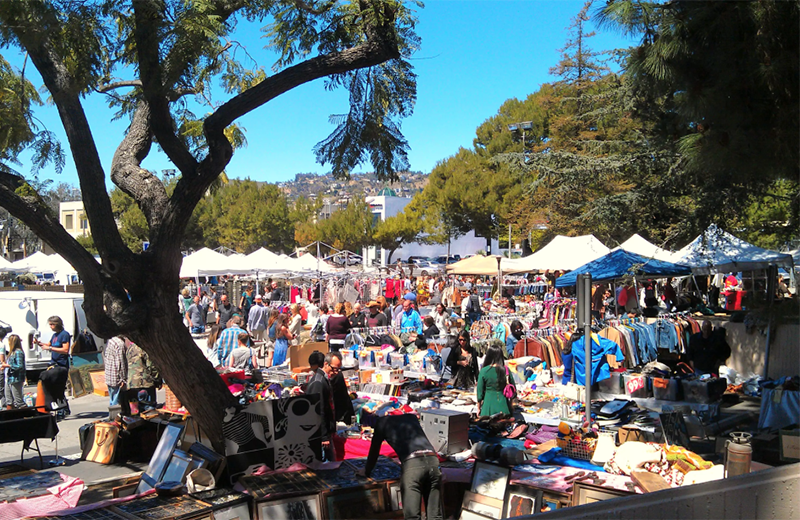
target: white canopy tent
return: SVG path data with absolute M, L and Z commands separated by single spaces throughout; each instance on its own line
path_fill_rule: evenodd
M 515 261 L 505 272 L 512 273 L 520 273 L 550 270 L 573 270 L 609 253 L 610 249 L 604 245 L 592 235 L 587 235 L 575 237 L 570 237 L 558 235 L 546 246 L 533 254 Z
M 233 255 L 229 257 L 207 248 L 203 248 L 185 257 L 184 256 L 179 275 L 183 278 L 188 277 L 195 278 L 199 276 L 212 276 L 226 274 L 246 274 L 250 271 L 238 271 L 236 266 L 237 260 L 243 255 Z
M 296 271 L 305 271 L 327 273 L 338 272 L 339 270 L 322 260 L 318 260 L 313 254 L 306 254 L 292 260 Z
M 621 249 L 628 252 L 640 255 L 645 257 L 672 263 L 678 263 L 679 258 L 676 254 L 653 244 L 638 234 L 634 234 L 627 240 L 613 250 Z
M 738 238 L 712 224 L 706 231 L 689 244 L 675 254 L 679 257 L 678 263 L 689 265 L 695 274 L 712 274 L 766 269 L 771 265 L 790 268 L 793 264 L 792 255 L 763 249 Z
M 39 263 L 44 262 L 48 255 L 39 251 L 37 251 L 31 255 L 14 262 L 10 265 L 10 270 L 24 272 L 35 270 L 35 266 Z

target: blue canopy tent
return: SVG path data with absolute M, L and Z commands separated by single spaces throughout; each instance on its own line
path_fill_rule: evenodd
M 588 263 L 556 279 L 556 287 L 575 286 L 578 274 L 591 274 L 593 282 L 609 281 L 629 276 L 655 278 L 653 277 L 684 276 L 692 274 L 691 268 L 685 265 L 671 263 L 666 261 L 649 258 L 620 249 L 617 249 L 598 259 Z

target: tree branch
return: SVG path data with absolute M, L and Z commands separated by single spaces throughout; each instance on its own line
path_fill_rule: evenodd
M 135 24 L 134 33 L 144 96 L 149 105 L 151 113 L 151 128 L 162 149 L 183 175 L 191 174 L 196 170 L 198 163 L 184 143 L 177 136 L 175 122 L 169 109 L 169 85 L 165 86 L 163 82 L 163 71 L 159 56 L 159 31 L 158 26 L 162 16 L 158 3 L 148 0 L 133 0 Z
M 233 154 L 232 146 L 224 134 L 224 129 L 238 118 L 256 109 L 282 94 L 305 83 L 331 75 L 376 65 L 399 56 L 399 50 L 383 41 L 370 41 L 350 49 L 310 59 L 288 68 L 239 94 L 221 106 L 205 120 L 204 127 L 209 153 L 202 162 L 194 175 L 182 175 L 171 198 L 168 213 L 162 228 L 166 238 L 177 229 L 184 229 L 196 205 L 211 183 L 228 164 Z
M 12 15 L 10 20 L 4 18 L 2 22 L 12 28 L 20 43 L 26 50 L 41 76 L 56 105 L 68 139 L 80 182 L 85 210 L 95 234 L 93 238 L 103 260 L 123 262 L 130 259 L 130 252 L 123 242 L 114 221 L 109 198 L 105 188 L 105 176 L 89 125 L 80 102 L 81 85 L 76 85 L 67 68 L 57 54 L 48 38 L 46 28 L 57 24 L 52 20 L 41 20 L 21 21 Z
M 110 91 L 115 89 L 128 87 L 133 88 L 141 88 L 142 84 L 141 80 L 123 80 L 98 86 L 96 89 L 99 93 L 106 93 Z
M 129 195 L 138 203 L 144 214 L 151 230 L 156 230 L 159 226 L 168 202 L 168 198 L 163 183 L 149 171 L 141 167 L 141 163 L 148 154 L 152 143 L 152 134 L 150 130 L 150 111 L 146 101 L 140 101 L 135 111 L 127 133 L 125 137 L 115 152 L 111 168 L 111 180 L 124 192 Z
M 91 321 L 90 325 L 93 331 L 102 337 L 112 337 L 120 332 L 120 326 L 124 326 L 128 319 L 142 320 L 140 316 L 127 313 L 125 318 L 112 320 L 106 310 L 113 306 L 117 307 L 128 304 L 124 291 L 108 275 L 105 271 L 107 267 L 101 266 L 60 224 L 57 218 L 35 190 L 21 177 L 0 170 L 0 204 L 11 214 L 27 225 L 36 235 L 55 249 L 78 271 L 86 288 L 84 307 L 87 316 Z

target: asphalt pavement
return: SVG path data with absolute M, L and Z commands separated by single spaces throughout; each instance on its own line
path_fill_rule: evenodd
M 114 465 L 106 465 L 80 460 L 81 453 L 78 432 L 82 425 L 108 417 L 108 397 L 92 394 L 68 400 L 72 414 L 58 423 L 59 432 L 55 440 L 39 439 L 38 443 L 42 453 L 43 466 L 35 450 L 24 451 L 21 461 L 22 442 L 0 444 L 0 466 L 9 463 L 20 464 L 28 468 L 36 470 L 57 468 L 61 473 L 79 478 L 86 484 L 96 483 L 140 473 L 146 469 L 147 464 L 129 463 Z M 63 465 L 55 465 L 56 449 Z M 25 392 L 35 393 L 35 387 L 25 387 Z M 159 403 L 164 401 L 163 391 L 159 392 Z

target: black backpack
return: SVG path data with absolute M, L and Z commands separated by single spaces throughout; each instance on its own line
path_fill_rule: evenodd
M 470 312 L 477 313 L 482 311 L 479 297 L 475 294 L 469 295 L 469 300 L 468 309 Z

